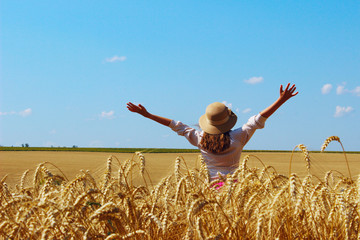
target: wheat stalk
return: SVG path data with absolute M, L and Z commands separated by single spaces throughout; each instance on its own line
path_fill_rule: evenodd
M 200 173 L 204 176 L 206 184 L 207 183 L 211 182 L 210 181 L 210 177 L 208 168 L 203 157 L 201 156 L 203 155 L 199 155 L 200 165 Z
M 310 164 L 311 166 L 310 156 L 307 149 L 305 145 L 301 144 L 300 144 L 296 146 L 295 147 L 292 152 L 291 159 L 290 157 L 289 170 L 289 178 L 291 174 L 291 165 L 294 152 L 296 148 L 299 148 L 302 152 L 304 156 L 304 159 L 306 163 L 306 167 L 308 171 L 308 174 L 310 174 Z
M 347 166 L 350 179 L 351 182 L 352 180 L 352 178 L 349 165 L 345 150 L 341 141 L 340 142 L 340 138 L 337 136 L 331 136 L 327 138 L 324 142 L 321 148 L 321 152 L 324 152 L 326 148 L 330 142 L 335 141 L 339 142 L 342 148 L 344 155 Z

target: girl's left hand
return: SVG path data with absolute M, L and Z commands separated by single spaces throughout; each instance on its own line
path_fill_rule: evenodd
M 145 107 L 140 104 L 136 105 L 130 102 L 128 102 L 127 105 L 127 107 L 129 111 L 138 113 L 145 117 L 149 115 L 149 114 Z

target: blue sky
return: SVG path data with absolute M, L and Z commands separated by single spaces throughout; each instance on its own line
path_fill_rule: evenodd
M 0 1 L 0 146 L 18 146 L 26 142 L 31 146 L 130 147 L 193 148 L 188 142 L 169 129 L 127 111 L 126 102 L 130 101 L 143 104 L 151 112 L 195 126 L 208 104 L 216 101 L 225 102 L 238 114 L 237 128 L 277 99 L 280 84 L 295 83 L 300 93 L 284 105 L 268 120 L 264 129 L 257 131 L 245 149 L 276 149 L 289 150 L 301 143 L 307 146 L 309 150 L 319 150 L 324 140 L 329 136 L 336 135 L 340 137 L 347 151 L 360 151 L 360 41 L 360 1 L 15 1 Z M 328 150 L 342 150 L 337 143 L 331 143 Z

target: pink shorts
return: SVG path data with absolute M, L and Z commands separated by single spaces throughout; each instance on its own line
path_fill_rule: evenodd
M 223 182 L 219 182 L 212 185 L 211 187 L 215 187 L 216 190 L 217 188 L 217 190 L 224 186 L 225 184 L 225 182 L 221 181 Z M 236 178 L 234 181 L 234 183 L 238 182 Z
M 224 187 L 225 182 L 219 182 L 211 186 L 214 187 L 216 188 L 214 189 L 218 189 L 217 190 L 221 188 L 223 185 Z

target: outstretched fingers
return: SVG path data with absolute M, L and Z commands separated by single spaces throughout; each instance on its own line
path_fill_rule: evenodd
M 285 90 L 286 91 L 290 90 L 289 89 L 290 83 L 288 83 Z
M 290 91 L 292 91 L 293 92 L 296 88 L 294 83 L 289 90 Z
M 296 87 L 294 83 L 290 89 L 289 88 L 289 92 L 290 92 L 292 96 L 294 96 L 298 94 L 298 93 L 297 91 L 294 95 L 294 93 L 296 89 Z
M 138 113 L 144 116 L 148 115 L 149 114 L 146 109 L 145 107 L 140 104 L 136 105 L 130 102 L 128 102 L 127 105 L 127 107 L 129 111 Z
M 293 87 L 294 89 L 295 85 L 294 83 L 291 87 L 292 88 L 288 88 L 290 87 L 290 83 L 288 83 L 285 88 L 285 90 L 283 90 L 283 85 L 280 86 L 280 93 L 284 92 L 288 92 L 292 90 Z
M 280 97 L 281 95 L 284 99 L 288 99 L 297 95 L 298 93 L 297 91 L 295 94 L 296 88 L 295 84 L 294 84 L 290 86 L 290 83 L 288 83 L 283 91 L 283 85 L 280 86 Z
M 134 104 L 130 102 L 128 102 L 127 105 L 128 110 L 132 112 L 138 112 L 139 109 L 137 108 L 139 107 Z

